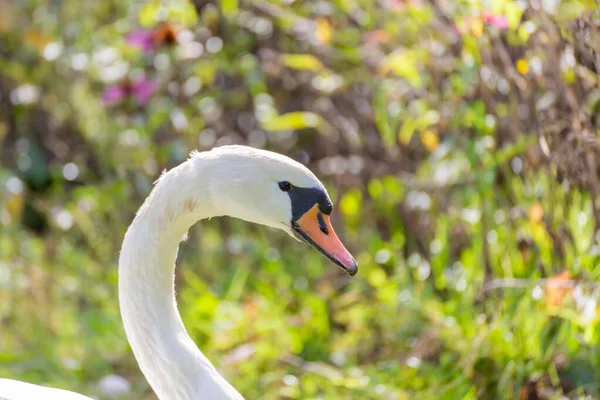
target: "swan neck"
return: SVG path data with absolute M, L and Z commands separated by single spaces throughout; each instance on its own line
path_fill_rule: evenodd
M 125 236 L 119 262 L 119 300 L 125 331 L 140 368 L 160 400 L 241 399 L 240 395 L 225 381 L 194 343 L 186 331 L 177 308 L 174 285 L 175 265 L 179 243 L 193 224 L 200 219 L 213 216 L 208 195 L 188 192 L 185 188 L 202 187 L 202 176 L 192 175 L 185 162 L 162 177 L 140 210 Z M 187 180 L 194 179 L 193 185 Z

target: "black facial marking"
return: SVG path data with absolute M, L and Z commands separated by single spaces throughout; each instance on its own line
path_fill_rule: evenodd
M 320 211 L 317 215 L 317 218 L 320 230 L 326 235 L 328 235 L 329 234 L 327 226 L 324 220 L 323 215 Z
M 331 201 L 327 195 L 325 193 L 326 201 L 322 203 L 319 203 L 319 209 L 323 214 L 327 215 L 331 215 L 332 211 L 333 205 Z
M 324 215 L 331 215 L 333 205 L 330 199 L 322 187 L 312 188 L 306 188 L 293 186 L 292 190 L 287 192 L 291 200 L 292 208 L 292 220 L 296 221 L 316 204 L 318 205 L 319 209 Z

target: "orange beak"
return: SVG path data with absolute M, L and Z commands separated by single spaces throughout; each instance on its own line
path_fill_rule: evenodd
M 330 217 L 321 212 L 316 204 L 297 220 L 292 222 L 292 227 L 297 237 L 312 245 L 347 272 L 350 275 L 356 275 L 358 268 L 356 261 L 340 241 L 332 227 L 330 221 Z

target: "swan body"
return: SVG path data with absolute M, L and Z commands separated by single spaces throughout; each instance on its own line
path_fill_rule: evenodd
M 93 400 L 93 399 L 76 393 L 64 390 L 46 387 L 13 380 L 5 379 L 0 378 L 0 400 L 23 400 L 27 399 L 36 400 L 40 399 L 49 400 Z
M 197 347 L 187 333 L 177 309 L 174 287 L 174 270 L 179 244 L 191 226 L 199 220 L 219 216 L 228 216 L 284 230 L 295 238 L 308 242 L 353 276 L 357 271 L 357 263 L 338 239 L 329 221 L 332 204 L 322 183 L 304 166 L 280 154 L 243 146 L 223 146 L 207 152 L 193 153 L 189 159 L 160 177 L 151 193 L 137 213 L 124 238 L 119 261 L 119 300 L 125 332 L 141 370 L 160 400 L 238 400 L 243 398 L 221 375 Z M 57 395 L 57 390 L 14 381 L 0 380 L 0 400 L 51 399 L 52 394 L 66 400 L 83 400 L 88 398 L 75 394 Z

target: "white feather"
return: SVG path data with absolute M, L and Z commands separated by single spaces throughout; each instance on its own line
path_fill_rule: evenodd
M 0 378 L 0 400 L 93 400 L 93 399 L 76 393 L 58 389 L 40 386 L 18 381 Z

